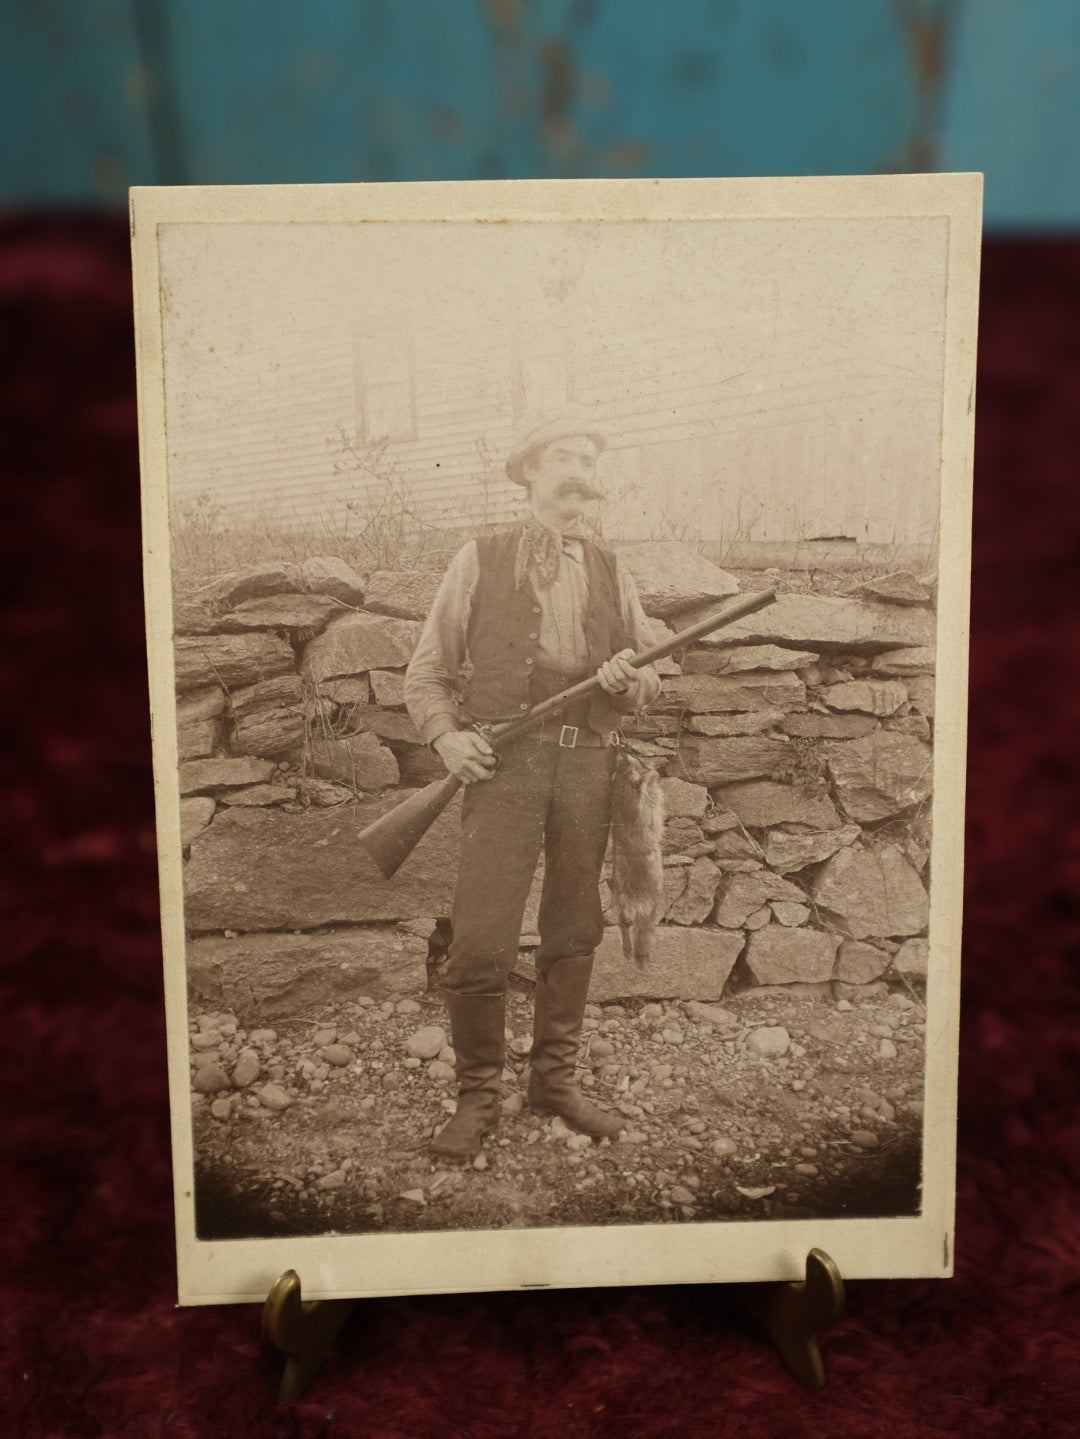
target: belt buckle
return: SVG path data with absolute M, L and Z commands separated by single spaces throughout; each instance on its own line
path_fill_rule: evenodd
M 558 741 L 559 747 L 571 748 L 572 749 L 576 747 L 579 733 L 579 727 L 570 725 L 563 725 L 561 728 Z

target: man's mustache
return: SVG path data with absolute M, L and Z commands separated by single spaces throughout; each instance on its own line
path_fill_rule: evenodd
M 560 499 L 568 499 L 575 495 L 579 495 L 584 499 L 589 500 L 601 498 L 601 491 L 589 482 L 584 480 L 567 481 L 559 487 L 557 494 Z

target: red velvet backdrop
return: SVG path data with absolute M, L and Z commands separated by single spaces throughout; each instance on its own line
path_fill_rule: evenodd
M 991 242 L 985 253 L 976 481 L 966 929 L 960 1098 L 957 1275 L 952 1281 L 852 1283 L 847 1316 L 825 1339 L 829 1386 L 816 1397 L 800 1390 L 722 1294 L 705 1287 L 389 1300 L 361 1307 L 309 1398 L 289 1413 L 274 1414 L 275 1371 L 260 1351 L 256 1308 L 176 1309 L 164 1038 L 140 571 L 136 424 L 126 228 L 119 222 L 14 217 L 0 223 L 0 354 L 4 484 L 3 575 L 10 583 L 1 649 L 8 860 L 3 871 L 3 1198 L 0 1427 L 20 1435 L 365 1435 L 574 1436 L 1059 1434 L 1070 1430 L 1080 1403 L 1077 1039 L 1076 779 L 1080 702 L 1068 678 L 1078 624 L 1071 580 L 1077 555 L 1080 386 L 1080 242 Z

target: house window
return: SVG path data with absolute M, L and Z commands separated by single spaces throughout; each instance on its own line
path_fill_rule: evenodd
M 366 336 L 357 345 L 357 368 L 360 430 L 367 441 L 408 441 L 416 438 L 415 392 L 412 357 L 408 349 L 392 336 Z

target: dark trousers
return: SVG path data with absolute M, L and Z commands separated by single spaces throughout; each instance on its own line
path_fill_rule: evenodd
M 535 961 L 542 972 L 561 958 L 592 954 L 603 936 L 603 918 L 599 895 L 599 878 L 608 837 L 611 783 L 616 753 L 613 748 L 566 748 L 526 735 L 500 755 L 494 778 L 467 785 L 463 798 L 461 855 L 452 915 L 453 937 L 442 985 L 456 994 L 502 994 L 518 954 L 523 914 L 541 850 L 544 854 L 544 878 L 539 915 L 541 946 Z

